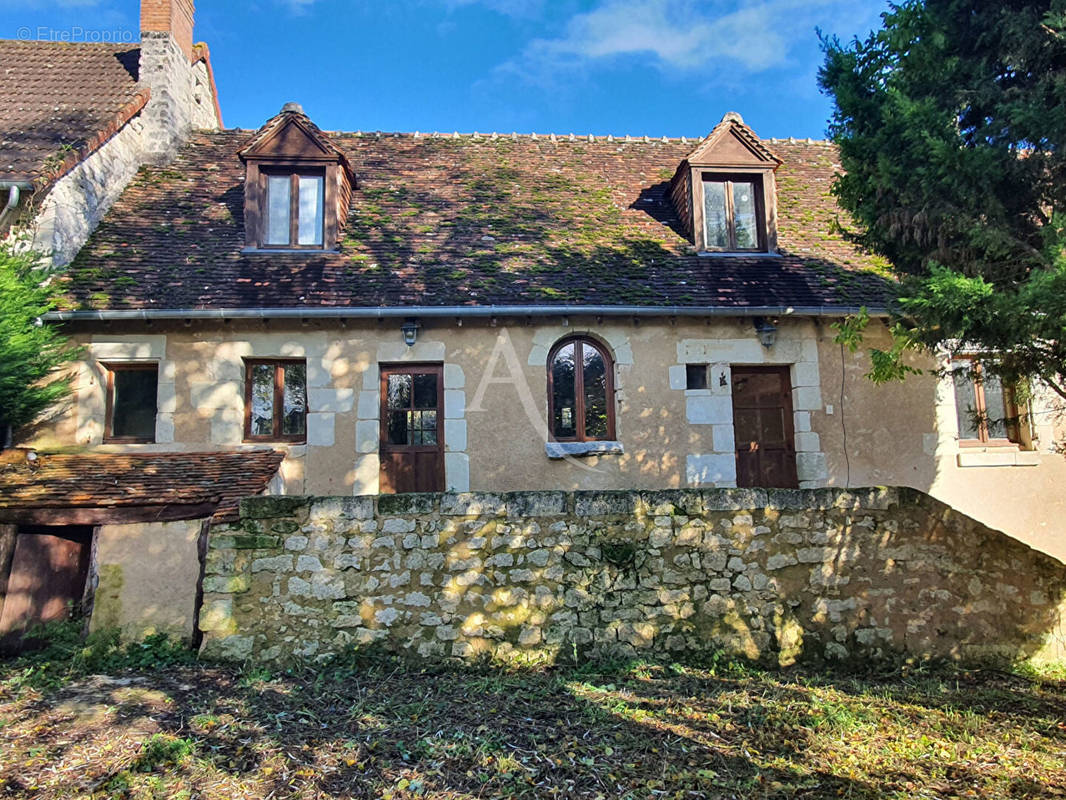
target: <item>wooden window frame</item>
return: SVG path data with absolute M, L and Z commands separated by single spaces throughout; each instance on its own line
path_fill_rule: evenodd
M 443 363 L 427 363 L 411 362 L 409 363 L 379 365 L 379 389 L 380 393 L 379 410 L 379 443 L 381 451 L 386 452 L 446 452 L 444 438 L 444 386 Z M 437 445 L 397 445 L 388 441 L 388 376 L 397 374 L 433 374 L 437 376 L 437 418 L 436 423 Z M 441 463 L 443 469 L 443 457 Z
M 701 213 L 703 250 L 707 252 L 736 253 L 762 253 L 769 252 L 768 244 L 766 214 L 766 181 L 760 172 L 725 172 L 710 170 L 701 170 L 699 174 L 699 196 Z M 755 190 L 756 246 L 751 248 L 741 248 L 736 245 L 736 231 L 733 186 L 736 182 L 751 183 Z M 725 183 L 726 200 L 727 247 L 710 246 L 705 208 L 705 182 Z
M 244 425 L 244 442 L 283 442 L 293 444 L 305 444 L 307 437 L 307 420 L 310 412 L 307 401 L 306 359 L 296 358 L 245 358 Z M 265 435 L 253 435 L 251 429 L 252 393 L 252 367 L 265 364 L 274 368 L 273 434 Z M 305 368 L 305 379 L 303 389 L 304 411 L 305 417 L 304 432 L 300 434 L 281 434 L 284 406 L 284 366 L 302 364 Z
M 329 211 L 326 194 L 326 170 L 321 168 L 293 165 L 264 166 L 259 169 L 260 190 L 259 194 L 262 204 L 259 215 L 260 227 L 257 244 L 259 249 L 270 250 L 326 250 L 328 223 L 327 216 Z M 323 183 L 323 199 L 321 244 L 298 244 L 299 218 L 299 180 L 302 176 L 320 178 Z M 289 244 L 266 243 L 269 224 L 269 206 L 270 200 L 269 177 L 288 176 L 290 181 Z
M 563 338 L 553 346 L 548 355 L 547 364 L 547 389 L 548 431 L 549 441 L 560 442 L 583 442 L 616 441 L 616 410 L 614 382 L 614 362 L 609 349 L 605 344 L 589 336 L 578 335 Z M 585 400 L 583 367 L 582 348 L 586 344 L 592 346 L 603 358 L 605 365 L 608 432 L 604 438 L 588 438 L 585 434 Z M 561 349 L 570 344 L 575 344 L 575 373 L 574 380 L 575 402 L 575 437 L 557 437 L 554 432 L 554 382 L 552 366 L 556 356 Z
M 154 444 L 156 440 L 154 428 L 152 437 L 115 436 L 113 432 L 114 396 L 114 374 L 119 371 L 155 371 L 157 375 L 157 395 L 153 418 L 158 418 L 158 378 L 159 366 L 158 362 L 100 362 L 106 371 L 105 421 L 102 441 L 106 443 L 127 444 Z
M 1019 412 L 1013 387 L 1004 386 L 1004 406 L 1008 416 L 1005 422 L 1007 429 L 1007 438 L 992 438 L 989 434 L 986 402 L 984 392 L 983 365 L 977 356 L 958 356 L 952 359 L 953 364 L 968 363 L 967 378 L 973 382 L 975 411 L 978 416 L 978 439 L 962 439 L 962 432 L 958 430 L 958 445 L 964 448 L 989 448 L 987 447 L 1022 449 Z M 956 420 L 958 415 L 958 401 L 954 383 L 955 370 L 952 369 L 952 393 L 956 406 Z M 1012 431 L 1015 438 L 1010 438 Z

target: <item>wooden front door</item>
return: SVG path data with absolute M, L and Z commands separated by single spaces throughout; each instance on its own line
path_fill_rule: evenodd
M 794 488 L 798 487 L 789 367 L 751 367 L 733 366 L 732 371 L 732 394 L 737 470 L 737 486 L 742 487 Z
M 27 527 L 18 529 L 0 617 L 0 649 L 13 650 L 21 648 L 23 633 L 33 625 L 67 618 L 73 608 L 77 610 L 83 600 L 88 572 L 93 529 L 85 527 L 43 528 Z
M 444 491 L 443 372 L 441 364 L 391 366 L 381 367 L 381 416 L 380 433 L 381 493 L 434 492 Z

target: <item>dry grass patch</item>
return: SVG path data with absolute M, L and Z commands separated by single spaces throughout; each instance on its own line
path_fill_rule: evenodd
M 764 672 L 742 667 L 636 665 L 520 671 L 495 668 L 415 667 L 380 657 L 281 674 L 193 664 L 124 671 L 33 688 L 11 664 L 0 666 L 0 795 L 15 798 L 414 798 L 572 797 L 577 798 L 1042 798 L 1066 796 L 1066 684 L 1060 679 L 981 671 L 932 671 L 880 675 L 836 674 L 810 669 Z

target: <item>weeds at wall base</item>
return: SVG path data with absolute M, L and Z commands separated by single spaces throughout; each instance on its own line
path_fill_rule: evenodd
M 16 657 L 0 661 L 0 689 L 17 692 L 25 688 L 42 690 L 58 688 L 72 680 L 89 675 L 129 670 L 150 670 L 180 665 L 190 665 L 197 661 L 196 654 L 184 643 L 165 634 L 152 634 L 137 642 L 123 642 L 118 628 L 102 629 L 83 636 L 84 620 L 71 619 L 37 626 L 27 631 L 26 637 L 34 646 Z

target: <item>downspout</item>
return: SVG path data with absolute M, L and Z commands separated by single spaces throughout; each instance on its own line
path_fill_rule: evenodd
M 10 184 L 7 203 L 0 212 L 0 229 L 2 229 L 8 218 L 17 207 L 21 196 L 21 190 L 19 184 Z

